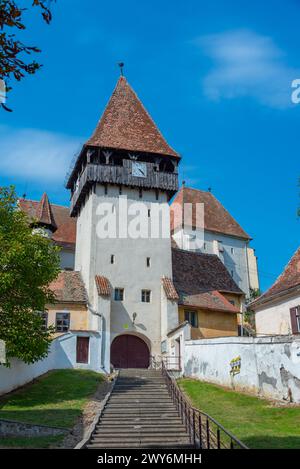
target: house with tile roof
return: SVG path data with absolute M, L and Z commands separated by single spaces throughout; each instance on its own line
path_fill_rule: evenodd
M 188 250 L 217 255 L 223 263 L 236 283 L 243 291 L 247 297 L 249 297 L 251 288 L 255 290 L 259 288 L 257 261 L 254 250 L 249 245 L 251 238 L 212 193 L 182 186 L 172 202 L 171 207 L 171 233 L 174 241 L 179 248 Z
M 217 255 L 213 254 L 206 254 L 173 248 L 172 251 L 172 261 L 173 283 L 178 296 L 179 323 L 181 324 L 186 320 L 191 326 L 191 338 L 195 339 L 238 335 L 238 326 L 244 295 L 243 291 L 239 288 Z
M 263 294 L 252 302 L 248 307 L 255 312 L 255 319 L 257 335 L 273 335 L 300 334 L 300 249 L 299 247 L 290 260 L 282 273 L 271 287 Z
M 40 201 L 36 201 L 23 198 L 18 199 L 19 208 L 27 214 L 31 224 L 35 227 L 42 227 L 54 243 L 60 247 L 60 264 L 62 269 L 67 270 L 74 270 L 75 260 L 76 228 L 76 220 L 70 217 L 69 208 L 51 203 L 46 193 L 44 193 Z

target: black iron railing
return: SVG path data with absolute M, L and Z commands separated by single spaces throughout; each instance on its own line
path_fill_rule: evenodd
M 171 397 L 190 436 L 191 443 L 197 448 L 204 449 L 248 449 L 246 445 L 245 445 L 213 418 L 207 414 L 193 407 L 180 389 L 175 379 L 171 376 L 163 361 L 162 364 L 162 374 L 165 378 L 169 393 Z

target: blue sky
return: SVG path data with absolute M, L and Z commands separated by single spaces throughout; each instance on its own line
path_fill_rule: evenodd
M 264 290 L 274 281 L 298 246 L 300 221 L 296 215 L 299 198 L 298 178 L 300 174 L 299 153 L 300 106 L 291 103 L 291 80 L 300 78 L 299 35 L 300 1 L 295 0 L 266 2 L 217 0 L 213 2 L 202 2 L 198 0 L 176 1 L 128 1 L 101 2 L 97 0 L 57 0 L 53 8 L 54 19 L 50 26 L 46 26 L 35 12 L 27 13 L 28 29 L 22 35 L 26 41 L 40 47 L 42 51 L 38 58 L 44 69 L 16 85 L 8 103 L 14 113 L 0 112 L 0 184 L 15 184 L 19 195 L 26 193 L 28 198 L 39 199 L 45 190 L 53 203 L 67 204 L 70 196 L 63 186 L 65 175 L 73 156 L 92 132 L 114 87 L 119 74 L 116 63 L 121 60 L 125 62 L 125 74 L 168 141 L 182 155 L 181 176 L 189 186 L 205 190 L 211 186 L 214 194 L 252 237 L 258 257 L 261 285 Z

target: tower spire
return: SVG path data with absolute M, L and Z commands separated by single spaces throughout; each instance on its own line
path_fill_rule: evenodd
M 118 62 L 118 65 L 120 69 L 120 74 L 123 78 L 124 75 L 123 73 L 124 63 L 123 62 Z

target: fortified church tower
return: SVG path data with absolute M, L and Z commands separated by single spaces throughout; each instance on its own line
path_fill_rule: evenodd
M 180 157 L 167 143 L 126 79 L 121 75 L 105 110 L 92 136 L 83 147 L 66 186 L 71 190 L 71 216 L 77 217 L 77 235 L 75 269 L 81 272 L 89 298 L 89 326 L 97 339 L 98 346 L 90 349 L 90 354 L 97 354 L 102 368 L 108 371 L 111 363 L 117 367 L 148 367 L 152 356 L 161 355 L 163 342 L 169 330 L 179 325 L 176 294 L 172 296 L 172 277 L 169 199 L 178 191 L 178 165 Z M 171 293 L 166 294 L 166 283 Z

